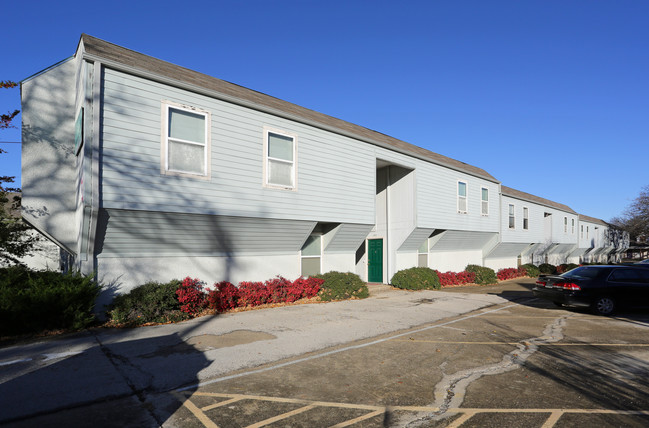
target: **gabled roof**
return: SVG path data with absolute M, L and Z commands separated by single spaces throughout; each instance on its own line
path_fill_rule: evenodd
M 578 214 L 576 212 L 566 205 L 562 204 L 543 198 L 527 193 L 513 189 L 503 185 L 501 185 L 501 191 L 503 195 L 535 203 L 567 212 L 574 214 Z
M 80 41 L 83 57 L 91 61 L 99 61 L 110 67 L 141 75 L 198 92 L 203 92 L 208 95 L 281 116 L 387 148 L 427 161 L 491 181 L 499 181 L 482 169 L 433 152 L 361 126 L 350 123 L 241 86 L 142 54 L 82 33 Z
M 600 219 L 588 216 L 582 214 L 578 214 L 580 222 L 581 221 L 585 221 L 605 226 L 609 226 L 609 224 L 604 221 Z

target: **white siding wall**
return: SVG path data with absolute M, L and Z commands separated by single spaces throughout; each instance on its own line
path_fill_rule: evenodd
M 500 218 L 502 232 L 501 239 L 502 242 L 520 243 L 539 243 L 544 241 L 544 217 L 545 207 L 518 199 L 503 195 L 502 198 L 502 205 L 500 213 L 501 219 Z M 515 229 L 509 229 L 509 205 L 514 204 L 515 214 Z M 528 230 L 523 230 L 523 208 L 528 207 Z
M 578 215 L 569 213 L 555 209 L 550 208 L 546 208 L 546 212 L 552 213 L 552 243 L 569 244 L 577 244 L 578 240 L 577 228 L 578 222 Z M 564 218 L 567 218 L 567 231 L 564 231 Z M 573 234 L 571 221 L 575 221 L 575 230 Z
M 223 215 L 328 221 L 372 224 L 374 220 L 375 176 L 375 160 L 372 146 L 352 139 L 263 113 L 108 69 L 105 73 L 103 130 L 103 204 L 108 208 L 219 214 Z M 161 137 L 161 100 L 167 100 L 192 106 L 212 112 L 211 181 L 160 175 Z M 263 126 L 275 128 L 297 135 L 297 192 L 263 188 Z

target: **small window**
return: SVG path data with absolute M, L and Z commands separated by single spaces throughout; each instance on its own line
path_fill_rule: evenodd
M 264 180 L 264 186 L 288 189 L 296 189 L 296 149 L 297 137 L 283 132 L 266 129 L 264 133 L 264 165 L 265 169 Z
M 580 238 L 583 239 L 584 235 L 584 229 L 583 225 L 580 225 Z
M 524 230 L 528 230 L 529 226 L 529 219 L 528 221 L 529 215 L 529 211 L 527 207 L 523 207 L 523 228 Z
M 458 198 L 457 205 L 458 213 L 467 214 L 467 183 L 459 181 L 458 184 Z
M 564 233 L 567 233 L 568 231 L 568 224 L 567 217 L 564 217 Z
M 210 140 L 209 127 L 210 117 L 209 113 L 190 107 L 163 103 L 164 131 L 161 168 L 163 174 L 197 176 L 209 178 L 210 170 L 210 153 L 209 146 Z
M 589 226 L 587 226 L 586 229 L 586 239 L 589 239 Z
M 571 219 L 571 232 L 574 236 L 575 230 L 575 219 Z
M 488 189 L 483 187 L 482 189 L 481 187 L 481 214 L 486 217 L 489 213 L 489 193 Z
M 428 267 L 428 239 L 426 239 L 419 248 L 418 251 L 418 267 Z
M 301 275 L 305 277 L 310 276 L 321 274 L 321 256 L 322 250 L 321 245 L 322 239 L 322 235 L 310 235 L 303 246 L 301 252 Z
M 515 208 L 513 204 L 509 204 L 509 228 L 511 229 L 515 229 Z

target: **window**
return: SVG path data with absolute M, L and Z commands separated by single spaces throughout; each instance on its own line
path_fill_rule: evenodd
M 513 204 L 509 204 L 509 228 L 511 229 L 515 229 L 515 208 Z
M 304 244 L 301 251 L 301 275 L 306 277 L 309 276 L 321 274 L 321 255 L 322 249 L 321 245 L 322 239 L 322 235 L 310 235 Z
M 489 213 L 489 194 L 488 189 L 483 187 L 482 189 L 481 187 L 481 214 L 486 217 Z
M 164 102 L 162 106 L 163 110 L 163 121 L 164 127 L 161 169 L 162 174 L 175 175 L 184 175 L 208 179 L 210 174 L 210 133 L 209 129 L 210 113 L 191 107 Z
M 428 239 L 426 239 L 419 248 L 418 251 L 418 267 L 428 267 L 428 250 L 429 252 L 428 243 Z
M 264 185 L 271 187 L 296 190 L 296 150 L 297 140 L 296 136 L 280 131 L 264 129 Z
M 571 219 L 571 232 L 574 236 L 575 230 L 575 219 Z
M 529 224 L 528 217 L 529 219 L 529 211 L 527 207 L 523 207 L 523 228 L 524 230 L 528 230 Z
M 567 233 L 568 227 L 567 217 L 564 217 L 564 233 Z
M 458 184 L 458 198 L 457 205 L 458 213 L 467 214 L 467 183 L 459 181 Z
M 586 229 L 586 239 L 589 239 L 589 226 L 587 226 Z
M 583 239 L 584 235 L 584 229 L 583 225 L 580 225 L 580 238 Z

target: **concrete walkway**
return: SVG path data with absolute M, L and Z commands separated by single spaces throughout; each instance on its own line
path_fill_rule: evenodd
M 368 299 L 319 304 L 307 304 L 264 309 L 200 318 L 181 323 L 132 329 L 96 329 L 78 334 L 0 349 L 0 423 L 11 421 L 18 423 L 25 418 L 110 400 L 135 399 L 144 402 L 147 395 L 194 386 L 225 374 L 388 333 L 429 323 L 508 301 L 494 294 L 465 293 L 459 290 L 410 292 L 373 284 Z M 141 419 L 129 419 L 143 426 L 156 424 L 144 414 Z

